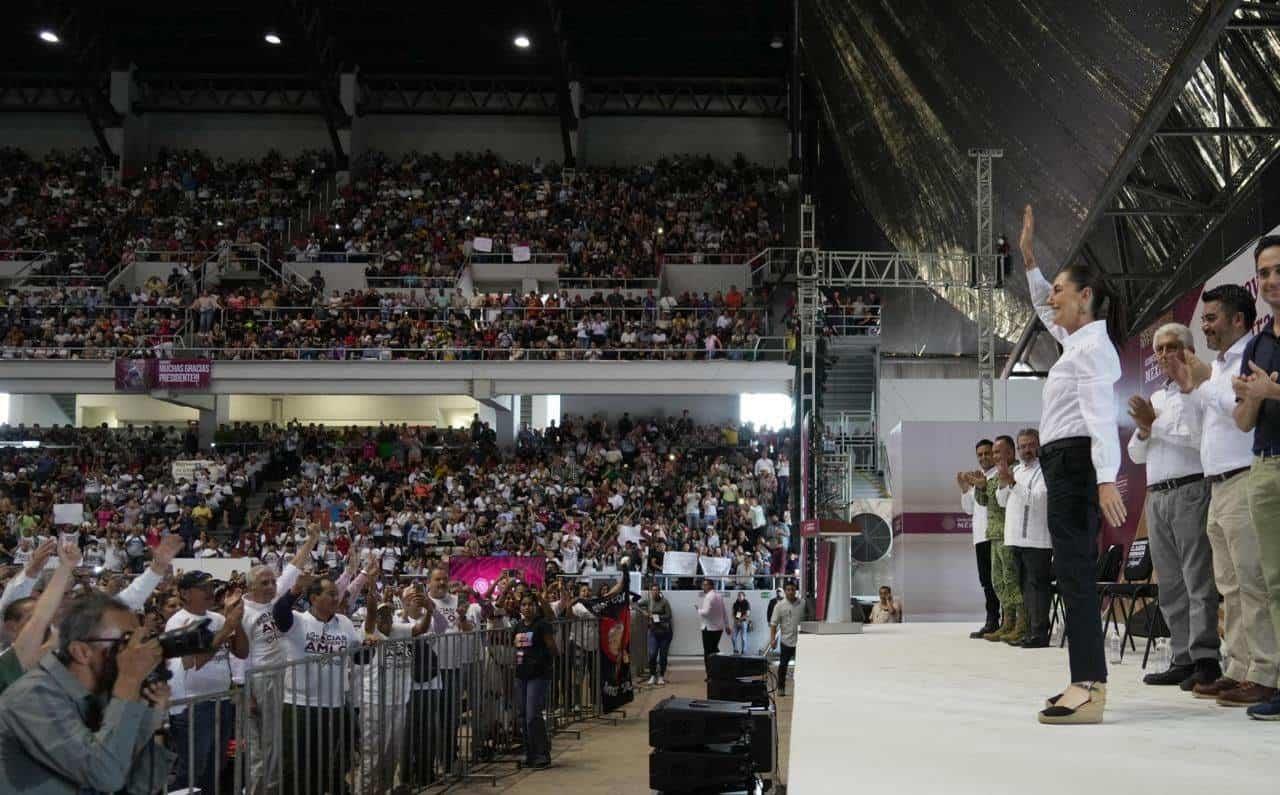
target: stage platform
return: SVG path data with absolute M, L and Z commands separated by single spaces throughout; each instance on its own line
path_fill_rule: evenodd
M 1143 686 L 1140 654 L 1110 668 L 1106 722 L 1091 726 L 1043 726 L 1036 722 L 1036 711 L 1067 682 L 1066 649 L 1023 650 L 966 637 L 974 627 L 966 623 L 867 625 L 863 634 L 850 636 L 801 635 L 796 661 L 788 795 L 846 792 L 894 793 L 898 795 L 1098 794 L 1128 791 L 1143 793 L 1276 792 L 1280 723 L 1250 720 L 1241 709 L 1222 708 L 1173 688 Z

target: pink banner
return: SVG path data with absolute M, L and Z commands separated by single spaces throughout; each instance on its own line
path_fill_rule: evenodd
M 154 389 L 164 389 L 172 391 L 188 391 L 207 390 L 210 386 L 212 370 L 212 361 L 208 359 L 116 359 L 115 364 L 115 389 L 119 392 L 144 392 Z
M 972 531 L 972 517 L 964 513 L 916 513 L 902 513 L 896 521 L 895 533 L 930 534 L 957 534 L 970 535 Z
M 155 373 L 154 388 L 174 390 L 207 390 L 210 385 L 212 369 L 212 361 L 208 359 L 155 359 Z
M 545 579 L 546 558 L 540 556 L 532 557 L 489 556 L 485 557 L 459 557 L 451 558 L 449 564 L 450 580 L 459 580 L 478 593 L 488 595 L 493 585 L 505 574 L 511 575 L 526 583 L 541 586 Z

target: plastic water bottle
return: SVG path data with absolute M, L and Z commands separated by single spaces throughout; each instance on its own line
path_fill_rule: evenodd
M 1063 622 L 1059 621 L 1054 624 L 1051 634 L 1050 640 L 1051 646 L 1058 646 L 1063 640 L 1064 629 Z
M 1118 665 L 1122 663 L 1122 657 L 1123 647 L 1122 638 L 1115 634 L 1108 634 L 1108 659 L 1111 665 Z
M 1158 638 L 1155 642 L 1152 654 L 1152 664 L 1157 672 L 1165 671 L 1171 666 L 1171 650 L 1170 639 L 1166 638 Z

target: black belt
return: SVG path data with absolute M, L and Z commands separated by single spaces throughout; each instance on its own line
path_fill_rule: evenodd
M 1203 474 L 1192 474 L 1184 477 L 1166 480 L 1154 484 L 1150 484 L 1147 488 L 1148 492 L 1160 492 L 1172 490 L 1179 487 L 1204 480 Z
M 1210 475 L 1206 476 L 1206 480 L 1211 484 L 1215 484 L 1224 482 L 1242 473 L 1250 471 L 1250 467 L 1246 466 L 1215 475 Z
M 1050 442 L 1043 445 L 1040 451 L 1041 456 L 1049 455 L 1070 449 L 1091 447 L 1092 441 L 1090 437 L 1069 437 Z

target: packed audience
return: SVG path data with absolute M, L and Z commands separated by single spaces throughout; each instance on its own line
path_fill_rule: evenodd
M 756 253 L 781 239 L 770 205 L 771 189 L 767 171 L 749 166 L 744 160 L 722 165 L 708 158 L 674 157 L 646 167 L 578 170 L 569 179 L 556 164 L 508 162 L 491 153 L 445 157 L 413 153 L 397 159 L 374 152 L 356 170 L 351 184 L 342 188 L 326 214 L 316 218 L 309 237 L 294 241 L 292 254 L 302 260 L 320 260 L 330 251 L 355 262 L 380 262 L 369 276 L 415 280 L 452 274 L 471 256 L 510 254 L 515 246 L 527 247 L 531 254 L 565 254 L 561 275 L 624 278 L 654 275 L 662 252 Z M 476 238 L 490 241 L 487 251 L 475 249 Z
M 332 171 L 326 154 L 311 151 L 290 159 L 273 152 L 256 161 L 230 161 L 193 150 L 162 150 L 142 174 L 121 184 L 99 151 L 53 152 L 37 160 L 16 149 L 0 149 L 0 250 L 52 251 L 52 259 L 42 264 L 37 276 L 71 279 L 105 275 L 137 258 L 152 259 L 181 252 L 212 255 L 229 242 L 276 244 L 286 232 L 290 218 Z
M 276 662 L 257 624 L 269 615 L 290 662 L 350 647 L 361 683 L 405 676 L 404 699 L 369 686 L 353 686 L 362 733 L 319 749 L 285 731 L 283 771 L 307 764 L 318 778 L 353 776 L 360 792 L 388 791 L 393 781 L 443 782 L 467 768 L 458 766 L 521 746 L 531 767 L 546 767 L 550 751 L 541 715 L 550 698 L 562 715 L 591 700 L 583 655 L 599 646 L 592 612 L 624 590 L 629 569 L 659 574 L 668 549 L 729 559 L 730 573 L 767 588 L 770 574 L 795 569 L 788 555 L 786 436 L 737 425 L 698 426 L 685 414 L 666 420 L 569 417 L 539 433 L 524 427 L 512 449 L 499 449 L 494 431 L 476 416 L 469 428 L 450 430 L 420 427 L 223 426 L 211 450 L 200 451 L 192 429 L 4 426 L 0 431 L 0 489 L 3 625 L 0 655 L 0 742 L 6 749 L 0 772 L 7 785 L 55 778 L 147 793 L 195 785 L 213 791 L 231 775 L 223 754 L 235 721 L 227 694 L 234 682 L 248 684 L 256 666 Z M 36 709 L 65 728 L 80 723 L 75 701 L 58 698 L 35 707 L 41 681 L 59 666 L 121 699 L 138 698 L 164 717 L 173 697 L 206 698 L 169 713 L 168 754 L 89 771 L 37 759 L 43 720 L 15 734 L 13 720 Z M 110 640 L 113 632 L 176 630 L 208 616 L 216 664 L 167 662 L 168 683 L 145 676 L 160 663 L 160 647 L 137 640 L 112 649 L 115 676 L 105 681 L 76 644 Z M 314 712 L 326 691 L 285 678 L 283 693 L 269 699 L 272 676 L 258 676 L 248 732 L 246 778 L 256 790 L 279 764 L 261 760 L 278 741 L 253 729 L 281 709 L 302 721 L 339 719 Z M 502 576 L 483 594 L 446 578 L 452 557 L 537 557 L 542 586 Z M 468 674 L 463 643 L 405 646 L 410 638 L 472 631 L 490 629 L 482 643 L 515 645 L 514 657 L 489 648 L 489 679 Z M 175 557 L 249 557 L 255 567 L 220 584 L 202 571 L 173 571 Z M 438 681 L 413 718 L 405 661 L 429 657 Z M 520 641 L 523 632 L 548 635 L 547 648 L 573 658 L 554 669 Z M 406 744 L 405 719 L 430 722 L 425 746 Z M 267 479 L 277 482 L 251 517 L 243 502 Z M 574 577 L 617 573 L 596 590 Z M 71 501 L 84 507 L 83 523 L 61 514 Z M 465 706 L 470 714 L 465 744 L 458 726 Z M 550 628 L 558 616 L 577 621 Z M 59 635 L 45 643 L 56 618 Z M 516 693 L 500 677 L 515 677 Z
M 464 294 L 461 290 L 333 292 L 329 296 L 300 283 L 265 288 L 233 287 L 194 294 L 188 276 L 176 266 L 166 281 L 156 277 L 138 289 L 63 286 L 8 292 L 6 310 L 0 313 L 0 358 L 73 359 L 191 355 L 236 359 L 690 359 L 758 360 L 781 353 L 761 343 L 769 331 L 765 296 L 733 286 L 725 292 L 655 296 L 652 290 L 558 294 Z
M 200 315 L 194 348 L 232 359 L 291 358 L 314 359 L 615 359 L 708 359 L 757 360 L 770 352 L 759 350 L 762 337 L 767 334 L 767 318 L 753 296 L 734 288 L 725 293 L 655 297 L 651 290 L 644 297 L 620 292 L 566 295 L 475 294 L 469 298 L 460 290 L 425 293 L 337 293 L 286 309 L 275 291 L 234 293 L 224 298 L 204 295 L 194 301 Z

